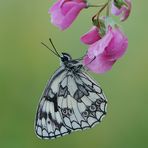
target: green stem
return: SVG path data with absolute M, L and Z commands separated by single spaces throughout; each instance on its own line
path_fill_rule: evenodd
M 99 17 L 102 11 L 107 7 L 108 7 L 107 14 L 108 16 L 109 14 L 109 10 L 110 4 L 110 0 L 108 0 L 101 8 L 99 11 L 100 12 L 98 12 L 92 17 L 92 21 L 96 20 L 95 19 L 95 17 L 98 22 L 98 27 L 100 27 L 100 24 Z
M 102 11 L 108 6 L 108 2 L 105 4 L 104 5 L 99 11 L 97 14 L 98 20 L 99 18 L 99 16 Z
M 110 4 L 111 0 L 108 0 L 107 11 L 106 12 L 106 16 L 110 16 Z
M 89 4 L 88 3 L 88 7 L 101 7 L 105 5 L 103 4 L 97 5 Z

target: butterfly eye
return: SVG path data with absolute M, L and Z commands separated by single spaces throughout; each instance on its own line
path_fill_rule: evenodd
M 68 57 L 64 56 L 63 59 L 64 61 L 68 61 L 69 60 Z
M 61 58 L 62 62 L 67 62 L 71 60 L 71 56 L 70 55 L 66 53 L 62 53 L 63 56 Z
M 89 115 L 88 111 L 84 111 L 82 114 L 83 117 L 87 117 Z
M 96 106 L 95 105 L 91 105 L 90 107 L 90 111 L 96 111 Z
M 63 62 L 67 62 L 69 60 L 68 57 L 64 56 L 62 57 L 61 58 L 62 63 Z

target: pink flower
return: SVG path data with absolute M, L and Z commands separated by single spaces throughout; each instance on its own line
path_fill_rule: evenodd
M 111 69 L 113 65 L 117 60 L 123 56 L 128 46 L 128 40 L 127 38 L 120 29 L 116 27 L 114 28 L 113 29 L 110 25 L 106 34 L 106 35 L 94 43 L 89 46 L 88 52 L 86 56 L 85 56 L 83 60 L 83 64 L 90 70 L 93 72 L 98 73 L 103 73 Z
M 56 26 L 60 28 L 62 30 L 66 29 L 71 25 L 78 15 L 79 13 L 82 9 L 87 7 L 87 5 L 85 1 L 83 0 L 59 0 L 50 8 L 49 12 L 51 15 L 51 23 L 52 23 Z
M 112 6 L 111 10 L 112 14 L 116 15 L 117 16 L 121 15 L 120 19 L 121 21 L 125 21 L 129 16 L 131 11 L 131 0 L 122 0 L 121 2 L 117 0 L 116 1 L 114 0 L 114 2 L 112 2 Z

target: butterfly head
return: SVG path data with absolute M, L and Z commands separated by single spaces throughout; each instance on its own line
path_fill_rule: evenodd
M 65 53 L 62 53 L 61 60 L 64 64 L 65 63 L 68 62 L 72 60 L 72 58 L 69 54 Z
M 75 73 L 76 72 L 80 71 L 81 70 L 83 66 L 79 59 L 72 59 L 72 58 L 69 54 L 65 53 L 62 53 L 61 59 L 62 65 L 63 65 L 69 70 Z

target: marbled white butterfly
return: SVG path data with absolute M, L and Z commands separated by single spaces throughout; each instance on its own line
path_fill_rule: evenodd
M 79 60 L 73 60 L 70 55 L 66 53 L 62 53 L 62 56 L 60 56 L 53 44 L 51 40 L 50 41 L 53 47 L 54 51 L 49 48 L 48 46 L 43 43 L 41 43 L 45 46 L 61 59 L 61 66 L 54 74 L 48 82 L 44 91 L 41 97 L 40 103 L 39 103 L 36 115 L 35 125 L 35 129 L 37 136 L 43 139 L 52 139 L 69 134 L 74 131 L 87 129 L 92 127 L 101 121 L 102 117 L 106 114 L 106 109 L 107 101 L 105 96 L 100 86 L 85 73 L 85 68 Z

